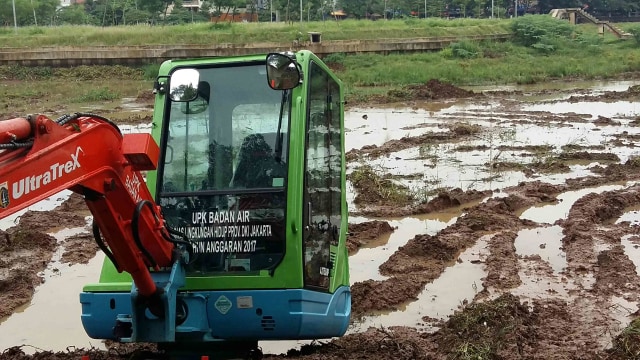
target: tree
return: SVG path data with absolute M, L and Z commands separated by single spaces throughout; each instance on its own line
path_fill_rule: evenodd
M 77 4 L 72 4 L 72 5 L 65 7 L 60 8 L 56 13 L 56 17 L 55 24 L 58 25 L 66 24 L 75 25 L 83 25 L 91 23 L 91 17 L 85 10 L 83 5 Z
M 246 10 L 250 15 L 250 21 L 253 21 L 254 15 L 255 14 L 257 13 L 258 9 L 258 7 L 257 0 L 248 0 L 246 4 Z
M 58 0 L 15 0 L 15 11 L 17 23 L 18 26 L 27 26 L 36 25 L 40 18 L 40 25 L 53 23 L 56 16 L 56 9 L 59 4 Z M 7 26 L 11 26 L 14 24 L 13 13 L 13 0 L 0 0 L 0 24 Z

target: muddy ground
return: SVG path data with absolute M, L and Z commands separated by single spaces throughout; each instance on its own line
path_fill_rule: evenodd
M 404 310 L 407 305 L 420 300 L 424 288 L 441 277 L 446 271 L 468 260 L 483 267 L 484 274 L 473 297 L 452 305 L 457 310 L 443 317 L 425 315 L 411 320 L 418 326 L 381 326 L 352 332 L 340 339 L 321 341 L 273 358 L 328 359 L 640 359 L 640 322 L 639 318 L 640 280 L 636 267 L 640 262 L 625 246 L 640 247 L 640 228 L 633 212 L 640 207 L 640 158 L 636 158 L 640 114 L 611 116 L 524 110 L 530 98 L 561 94 L 567 102 L 638 102 L 640 93 L 634 85 L 623 91 L 592 92 L 587 89 L 563 90 L 473 92 L 433 81 L 423 85 L 396 90 L 376 102 L 418 108 L 423 101 L 463 101 L 481 106 L 491 102 L 495 115 L 488 116 L 493 130 L 512 127 L 514 123 L 563 128 L 582 123 L 594 123 L 594 132 L 625 124 L 608 136 L 610 143 L 569 142 L 562 145 L 524 145 L 505 139 L 478 145 L 464 142 L 487 134 L 487 127 L 467 121 L 475 115 L 460 110 L 424 133 L 387 140 L 378 145 L 361 146 L 348 151 L 349 175 L 353 199 L 350 211 L 356 221 L 350 223 L 347 247 L 352 258 L 362 249 L 389 246 L 379 239 L 399 230 L 389 219 L 423 216 L 454 210 L 457 215 L 439 231 L 419 233 L 403 242 L 377 269 L 382 277 L 352 283 L 354 324 L 372 315 Z M 52 211 L 43 212 L 30 211 L 19 217 L 16 225 L 0 233 L 0 319 L 29 303 L 37 286 L 43 282 L 41 274 L 57 250 L 64 249 L 60 262 L 67 264 L 87 263 L 98 250 L 89 233 L 87 213 L 80 197 L 74 195 Z M 430 182 L 423 175 L 443 158 L 423 151 L 409 160 L 423 160 L 425 165 L 403 174 L 381 171 L 374 161 L 386 158 L 389 162 L 407 160 L 405 151 L 426 145 L 446 145 L 458 154 L 492 150 L 490 159 L 478 166 L 504 177 L 521 176 L 523 180 L 511 185 L 461 188 L 440 183 L 428 187 L 429 191 L 417 192 L 409 184 Z M 1 353 L 0 359 L 77 359 L 88 353 L 91 359 L 130 359 L 132 348 L 107 350 L 72 348 L 65 352 L 40 351 L 29 355 L 17 344 Z M 523 255 L 518 249 L 520 234 L 531 231 L 541 233 L 549 229 L 559 229 L 563 266 L 556 270 L 554 262 L 538 254 Z M 565 214 L 548 223 L 524 218 L 525 211 L 564 202 L 563 194 L 580 193 Z M 86 227 L 86 232 L 58 241 L 49 233 L 63 227 Z M 551 240 L 534 234 L 535 247 L 542 251 L 551 246 Z M 460 256 L 474 247 L 481 246 L 482 254 L 473 261 Z M 571 176 L 575 163 L 587 164 L 588 172 Z M 609 185 L 621 186 L 597 192 L 580 191 Z M 405 130 L 420 129 L 424 124 L 413 124 Z M 622 160 L 615 149 L 624 149 Z M 503 161 L 506 153 L 518 154 Z M 559 182 L 555 175 L 568 175 Z M 551 105 L 559 100 L 541 100 Z M 486 184 L 494 178 L 479 178 Z

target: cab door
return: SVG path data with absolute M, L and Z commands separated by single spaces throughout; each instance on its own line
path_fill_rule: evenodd
M 303 245 L 304 277 L 305 287 L 328 292 L 333 264 L 333 257 L 331 253 L 331 245 L 337 245 L 341 221 L 341 194 L 342 144 L 340 130 L 340 86 L 319 64 L 310 61 L 306 116 L 305 180 Z

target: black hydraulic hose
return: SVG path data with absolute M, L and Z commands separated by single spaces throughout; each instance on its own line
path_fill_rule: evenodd
M 59 125 L 63 125 L 70 120 L 67 119 L 71 118 L 71 115 L 67 114 L 64 114 L 55 120 L 55 122 L 59 124 Z
M 92 226 L 92 227 L 94 238 L 96 242 L 100 249 L 101 249 L 114 265 L 118 270 L 119 268 L 118 264 L 113 254 L 103 241 L 101 236 L 100 234 L 100 230 L 98 226 L 95 221 L 93 221 Z
M 139 235 L 139 227 L 138 223 L 140 215 L 144 206 L 147 206 L 153 213 L 153 205 L 150 201 L 146 200 L 141 200 L 136 206 L 133 216 L 132 221 L 132 233 L 134 240 L 136 244 L 139 249 L 148 260 L 152 267 L 156 267 L 157 263 L 141 242 Z
M 165 222 L 165 227 L 170 234 L 173 235 L 178 236 L 184 239 L 185 240 L 178 240 L 170 238 L 165 237 L 167 240 L 175 244 L 181 244 L 185 245 L 190 246 L 192 245 L 190 241 L 188 241 L 188 237 L 185 234 L 178 231 L 172 228 L 170 228 Z
M 28 148 L 32 146 L 33 146 L 33 141 L 26 141 L 28 142 L 20 143 L 15 142 L 0 144 L 0 149 L 9 149 Z
M 81 113 L 79 112 L 72 115 L 64 115 L 55 120 L 61 126 L 80 117 L 93 117 L 101 120 L 106 122 L 112 126 L 117 130 L 120 135 L 122 135 L 122 133 L 118 126 L 114 122 L 107 118 L 96 114 L 90 113 Z
M 184 245 L 189 256 L 189 262 L 195 261 L 194 255 L 193 244 L 189 241 L 187 236 L 185 234 L 178 231 L 168 226 L 165 221 L 165 227 L 170 235 L 174 235 L 175 236 L 180 237 L 184 240 L 179 240 L 169 237 L 163 234 L 163 237 L 168 241 L 176 245 L 180 244 Z

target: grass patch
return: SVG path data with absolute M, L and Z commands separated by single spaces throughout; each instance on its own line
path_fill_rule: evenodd
M 15 65 L 4 65 L 0 67 L 0 79 L 5 80 L 37 80 L 48 79 L 53 77 L 53 70 L 48 67 L 27 67 Z
M 534 321 L 526 306 L 522 305 L 516 297 L 510 294 L 504 294 L 494 300 L 481 303 L 473 303 L 452 315 L 442 328 L 434 335 L 439 349 L 451 359 L 487 360 L 500 358 L 499 351 L 508 345 L 513 346 L 534 335 L 532 327 Z
M 6 97 L 10 99 L 14 99 L 19 100 L 17 99 L 26 100 L 30 100 L 34 98 L 38 98 L 42 97 L 46 95 L 46 92 L 41 89 L 35 88 L 28 88 L 26 89 L 21 90 L 23 91 L 12 92 L 5 95 Z
M 99 88 L 91 89 L 87 92 L 77 97 L 69 100 L 70 102 L 79 103 L 110 101 L 118 99 L 121 97 L 119 93 L 113 91 L 105 87 Z
M 145 80 L 132 80 L 105 78 L 98 80 L 90 80 L 62 79 L 54 77 L 49 79 L 24 81 L 15 81 L 5 82 L 5 86 L 0 86 L 0 119 L 22 116 L 36 113 L 46 115 L 53 118 L 63 114 L 78 112 L 95 112 L 115 120 L 128 118 L 132 115 L 130 110 L 122 112 L 123 98 L 131 98 L 126 101 L 140 104 L 140 115 L 151 114 L 150 107 L 153 99 L 149 98 L 153 82 Z M 145 106 L 149 106 L 149 111 L 143 111 Z M 143 92 L 143 98 L 139 99 Z
M 442 51 L 399 54 L 336 54 L 328 55 L 325 60 L 337 65 L 333 68 L 344 84 L 347 103 L 364 104 L 392 95 L 400 101 L 407 97 L 405 86 L 424 84 L 433 79 L 459 86 L 507 84 L 529 84 L 564 79 L 600 79 L 615 78 L 622 74 L 640 71 L 640 54 L 635 40 L 619 40 L 610 34 L 598 35 L 597 27 L 585 24 L 573 26 L 576 36 L 568 38 L 555 37 L 550 43 L 555 49 L 551 52 L 542 52 L 517 41 L 489 41 L 477 42 L 462 40 Z M 207 44 L 232 40 L 258 42 L 276 41 L 280 43 L 296 36 L 299 31 L 320 31 L 326 40 L 363 39 L 381 37 L 395 38 L 423 36 L 468 35 L 511 32 L 513 20 L 469 19 L 446 20 L 440 19 L 411 21 L 333 21 L 304 23 L 303 27 L 281 23 L 225 24 L 216 27 L 209 23 L 169 26 L 129 26 L 107 27 L 76 26 L 44 27 L 38 31 L 20 28 L 17 36 L 11 31 L 0 32 L 0 39 L 5 47 L 17 46 L 34 47 L 68 45 L 143 45 L 180 43 Z M 152 64 L 139 68 L 120 66 L 90 66 L 62 69 L 43 67 L 0 66 L 0 81 L 30 81 L 32 87 L 38 87 L 50 105 L 42 111 L 70 101 L 103 101 L 113 96 L 103 90 L 94 90 L 90 94 L 79 96 L 79 89 L 88 88 L 87 81 L 102 81 L 100 85 L 124 96 L 132 96 L 156 76 L 159 65 Z M 20 97 L 24 90 L 20 85 L 14 84 L 0 92 L 9 97 L 0 101 L 6 111 L 18 111 L 25 106 L 10 99 Z M 132 94 L 118 84 L 130 84 L 137 81 Z M 83 80 L 83 85 L 79 88 L 77 80 Z
M 448 126 L 450 131 L 455 134 L 459 136 L 468 136 L 477 134 L 482 131 L 482 126 L 478 124 L 474 124 L 463 122 L 457 122 Z
M 397 183 L 385 176 L 381 175 L 381 172 L 376 170 L 369 165 L 363 165 L 358 167 L 346 177 L 358 192 L 353 202 L 360 205 L 386 205 L 403 206 L 411 204 L 415 200 L 414 195 L 409 188 Z
M 612 348 L 609 351 L 613 359 L 640 359 L 640 319 L 635 319 L 617 336 L 613 340 Z
M 301 36 L 307 40 L 307 32 L 321 32 L 323 40 L 341 40 L 395 38 L 432 37 L 503 34 L 510 32 L 509 20 L 465 19 L 450 20 L 435 18 L 427 20 L 406 22 L 402 20 L 380 21 L 364 21 L 352 20 L 338 21 L 320 21 L 288 24 L 284 22 L 273 23 L 269 22 L 253 23 L 212 23 L 208 22 L 166 26 L 133 25 L 104 27 L 81 25 L 70 25 L 43 27 L 20 27 L 15 35 L 13 30 L 0 32 L 0 42 L 6 47 L 78 46 L 97 45 L 125 46 L 131 45 L 178 44 L 202 44 L 231 43 L 239 44 L 272 42 L 276 43 L 291 42 Z

